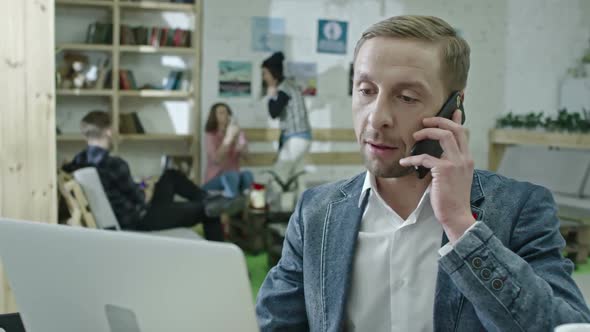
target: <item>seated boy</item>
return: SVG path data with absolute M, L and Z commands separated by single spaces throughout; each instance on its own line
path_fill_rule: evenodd
M 219 218 L 220 212 L 234 213 L 243 207 L 243 198 L 229 199 L 222 197 L 209 197 L 207 192 L 198 187 L 179 171 L 173 170 L 166 170 L 156 184 L 150 199 L 146 199 L 146 194 L 140 186 L 134 182 L 127 162 L 119 157 L 111 156 L 109 152 L 112 136 L 112 123 L 108 113 L 100 111 L 92 111 L 81 120 L 81 130 L 88 143 L 87 148 L 76 155 L 72 162 L 63 166 L 63 171 L 72 172 L 80 168 L 91 166 L 96 168 L 105 192 L 122 229 L 131 230 L 151 231 L 182 227 L 191 227 L 200 222 L 204 224 L 205 236 L 208 240 L 223 241 L 223 233 Z M 187 202 L 174 202 L 175 194 L 185 198 Z

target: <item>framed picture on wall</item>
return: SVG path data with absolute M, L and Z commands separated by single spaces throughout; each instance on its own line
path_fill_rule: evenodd
M 318 30 L 317 53 L 346 54 L 347 52 L 348 23 L 343 21 L 329 20 L 320 19 L 318 23 Z
M 250 62 L 236 61 L 219 61 L 219 97 L 246 97 L 251 95 L 252 65 Z

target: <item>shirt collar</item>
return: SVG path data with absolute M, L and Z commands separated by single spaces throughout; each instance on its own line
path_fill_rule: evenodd
M 370 189 L 372 189 L 375 184 L 375 177 L 367 170 L 365 178 L 361 192 L 358 204 L 359 208 L 360 208 L 364 199 L 366 195 L 370 194 Z M 431 184 L 429 184 L 424 193 L 418 205 L 420 207 L 428 196 L 431 190 Z
M 108 156 L 109 152 L 108 150 L 103 148 L 99 146 L 91 145 L 89 145 L 86 152 L 87 162 L 90 164 L 96 165 L 98 164 Z
M 367 171 L 365 177 L 364 181 L 359 200 L 358 204 L 359 208 L 362 206 L 362 203 L 365 197 L 368 193 L 368 192 L 372 187 L 371 180 L 373 176 L 372 175 L 369 171 Z

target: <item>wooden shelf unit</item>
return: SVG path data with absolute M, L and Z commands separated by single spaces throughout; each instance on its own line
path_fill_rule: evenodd
M 156 54 L 161 54 L 184 55 L 194 55 L 198 50 L 193 47 L 168 47 L 170 46 L 162 47 L 157 47 L 146 45 L 119 45 L 119 51 L 125 53 L 133 53 Z
M 57 142 L 67 142 L 72 143 L 72 142 L 76 143 L 79 142 L 81 143 L 85 141 L 84 137 L 82 135 L 78 134 L 59 134 L 57 135 L 56 136 Z
M 497 170 L 503 157 L 506 147 L 512 145 L 525 145 L 542 146 L 562 148 L 579 149 L 583 149 L 590 150 L 590 134 L 576 133 L 569 133 L 549 132 L 528 130 L 506 129 L 491 129 L 489 135 L 488 168 L 493 171 Z
M 60 6 L 73 6 L 84 7 L 111 8 L 115 5 L 113 0 L 55 0 L 55 5 Z
M 188 91 L 164 90 L 119 90 L 119 97 L 149 98 L 177 99 L 192 98 L 193 93 Z
M 76 43 L 68 43 L 64 44 L 58 44 L 56 47 L 56 52 L 61 51 L 83 51 L 112 52 L 114 48 L 113 49 L 113 45 L 105 44 L 96 44 Z
M 170 3 L 154 1 L 143 1 L 135 2 L 120 0 L 119 5 L 121 9 L 130 10 L 146 10 L 169 11 L 173 11 L 190 12 L 194 11 L 194 5 L 190 4 Z
M 182 4 L 153 1 L 134 2 L 125 0 L 55 0 L 56 6 L 69 7 L 85 7 L 109 10 L 111 17 L 110 21 L 113 25 L 112 44 L 61 43 L 55 46 L 56 53 L 62 51 L 101 52 L 109 52 L 111 57 L 110 65 L 113 73 L 118 73 L 121 68 L 121 57 L 126 54 L 167 55 L 179 55 L 192 58 L 193 65 L 190 72 L 192 91 L 166 90 L 120 90 L 119 85 L 118 75 L 112 75 L 111 89 L 57 89 L 57 96 L 71 98 L 110 97 L 110 109 L 113 119 L 113 135 L 114 139 L 113 152 L 118 153 L 120 145 L 129 142 L 137 142 L 137 144 L 148 144 L 154 142 L 164 142 L 170 144 L 187 144 L 186 153 L 192 155 L 195 161 L 193 165 L 195 174 L 200 175 L 200 144 L 199 140 L 200 118 L 200 81 L 202 14 L 202 0 L 195 0 L 193 4 Z M 159 134 L 119 134 L 119 116 L 123 113 L 121 100 L 126 98 L 173 100 L 185 99 L 190 102 L 194 132 L 189 135 Z M 193 16 L 195 24 L 191 29 L 191 47 L 155 47 L 147 45 L 120 45 L 121 24 L 125 24 L 122 12 L 141 12 L 139 11 L 162 12 L 182 12 Z M 80 142 L 84 141 L 81 135 L 64 134 L 57 136 L 56 141 L 60 143 Z M 143 24 L 151 27 L 150 22 Z M 136 111 L 141 113 L 141 108 Z
M 61 89 L 57 90 L 57 95 L 60 96 L 80 96 L 84 97 L 93 96 L 100 96 L 111 97 L 114 95 L 114 91 L 109 89 Z

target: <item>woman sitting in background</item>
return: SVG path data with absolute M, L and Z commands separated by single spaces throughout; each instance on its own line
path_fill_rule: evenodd
M 216 103 L 211 107 L 206 125 L 206 144 L 207 162 L 206 175 L 204 181 L 203 189 L 210 191 L 222 191 L 224 196 L 229 198 L 233 198 L 237 196 L 245 190 L 250 189 L 253 182 L 253 174 L 249 171 L 240 171 L 240 159 L 247 157 L 247 141 L 243 132 L 232 117 L 232 112 L 228 105 L 224 103 Z

